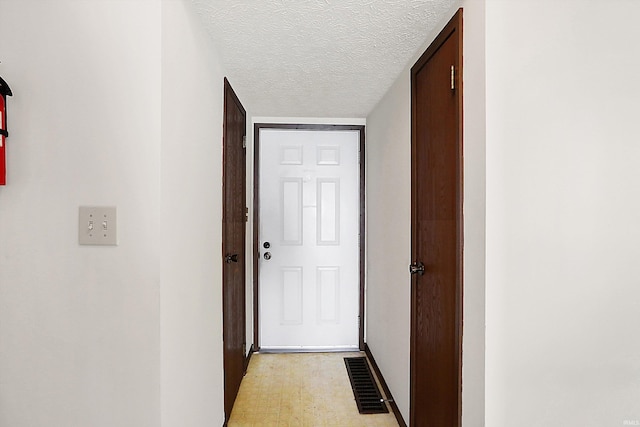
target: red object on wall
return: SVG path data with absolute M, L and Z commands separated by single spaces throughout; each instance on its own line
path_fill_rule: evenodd
M 5 136 L 3 132 L 0 136 L 0 185 L 6 185 L 6 154 L 5 156 L 6 149 L 6 145 Z M 5 105 L 5 101 L 4 96 L 0 96 L 0 128 L 6 131 L 6 122 Z
M 0 76 L 0 185 L 6 185 L 6 138 L 8 137 L 7 122 L 6 99 L 7 96 L 12 96 L 11 90 L 6 82 Z

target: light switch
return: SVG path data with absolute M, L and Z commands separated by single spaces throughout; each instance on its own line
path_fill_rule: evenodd
M 91 207 L 81 206 L 79 209 L 79 220 L 78 237 L 80 245 L 117 245 L 117 214 L 116 207 Z

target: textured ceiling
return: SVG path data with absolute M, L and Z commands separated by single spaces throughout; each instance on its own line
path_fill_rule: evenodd
M 455 0 L 191 0 L 213 39 L 230 81 L 239 94 L 244 105 L 254 116 L 293 117 L 366 117 L 424 43 L 427 36 L 449 11 Z

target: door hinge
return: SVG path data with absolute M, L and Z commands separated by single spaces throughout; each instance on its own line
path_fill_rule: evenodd
M 455 90 L 455 67 L 453 64 L 451 67 L 451 90 Z
M 245 207 L 245 222 L 248 222 L 249 218 L 249 211 L 248 207 Z
M 247 147 L 247 138 L 245 134 L 242 139 L 242 147 L 245 148 Z

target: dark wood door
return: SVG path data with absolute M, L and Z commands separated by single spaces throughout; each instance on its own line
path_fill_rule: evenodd
M 223 323 L 225 420 L 229 419 L 245 369 L 246 342 L 245 295 L 245 238 L 246 216 L 245 210 L 246 162 L 244 139 L 246 132 L 246 112 L 226 78 L 224 84 L 223 154 L 223 239 L 222 246 L 223 268 Z
M 412 258 L 414 271 L 412 277 L 411 364 L 411 410 L 410 425 L 417 427 L 451 427 L 460 425 L 461 409 L 461 353 L 462 285 L 462 88 L 461 80 L 462 15 L 461 9 L 412 69 Z

